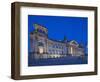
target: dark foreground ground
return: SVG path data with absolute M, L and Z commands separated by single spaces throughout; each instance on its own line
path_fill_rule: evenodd
M 87 56 L 83 57 L 75 57 L 69 56 L 62 58 L 54 58 L 50 59 L 52 58 L 48 59 L 33 59 L 35 58 L 31 59 L 33 58 L 29 56 L 28 59 L 28 66 L 42 66 L 55 65 L 67 65 L 80 64 L 87 64 L 88 63 L 87 60 L 88 59 Z

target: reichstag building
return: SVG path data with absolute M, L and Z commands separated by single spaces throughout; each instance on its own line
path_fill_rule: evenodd
M 48 29 L 43 26 L 38 24 L 34 24 L 35 29 L 34 31 L 30 33 L 30 44 L 31 48 L 30 52 L 31 52 L 33 57 L 37 59 L 42 58 L 57 58 L 71 56 L 84 56 L 85 52 L 84 54 L 84 48 L 74 40 L 70 41 L 67 41 L 65 38 L 63 41 L 59 41 L 51 39 L 48 37 Z

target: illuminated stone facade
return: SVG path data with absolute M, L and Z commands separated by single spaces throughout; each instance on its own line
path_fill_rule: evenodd
M 75 41 L 73 41 L 67 42 L 67 40 L 59 41 L 53 40 L 48 37 L 48 32 L 47 28 L 44 27 L 38 24 L 36 24 L 34 25 L 35 29 L 34 31 L 30 33 L 30 41 L 31 51 L 30 51 L 34 57 L 34 58 L 38 59 L 39 58 L 54 58 L 67 57 L 68 55 L 73 56 L 83 56 L 84 54 L 84 48 L 79 46 L 79 44 Z

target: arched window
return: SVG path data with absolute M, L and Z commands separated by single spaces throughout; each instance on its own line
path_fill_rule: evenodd
M 42 42 L 38 42 L 38 46 L 40 46 L 44 47 L 44 44 Z

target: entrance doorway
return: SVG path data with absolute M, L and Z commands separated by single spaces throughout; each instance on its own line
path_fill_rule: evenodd
M 44 44 L 42 42 L 38 42 L 38 50 L 40 54 L 43 54 L 44 52 Z
M 39 46 L 39 53 L 42 54 L 43 54 L 44 50 L 42 49 L 44 48 Z

